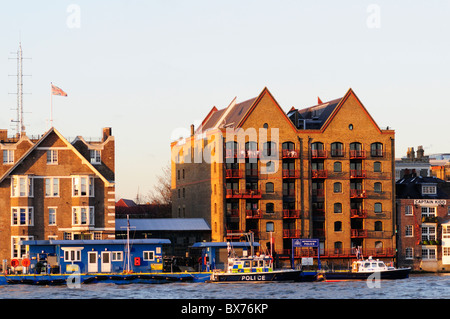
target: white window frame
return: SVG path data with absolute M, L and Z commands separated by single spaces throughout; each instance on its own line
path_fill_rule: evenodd
M 53 149 L 49 149 L 46 154 L 47 156 L 47 164 L 50 165 L 57 165 L 58 163 L 58 150 Z
M 72 206 L 72 226 L 93 226 L 95 223 L 95 213 L 94 206 Z
M 101 151 L 99 150 L 91 149 L 90 152 L 90 163 L 93 164 L 101 164 Z
M 48 217 L 49 215 L 48 221 L 48 225 L 51 226 L 55 226 L 57 225 L 56 220 L 57 222 L 57 207 L 48 207 Z M 50 211 L 54 210 L 53 211 L 53 212 Z M 53 219 L 52 217 L 53 215 Z
M 34 191 L 33 193 L 34 185 L 34 180 L 32 176 L 28 175 L 15 175 L 11 176 L 11 197 L 34 197 Z
M 44 178 L 44 187 L 45 197 L 59 197 L 60 187 L 60 179 L 54 177 Z
M 422 185 L 422 194 L 425 195 L 436 195 L 437 193 L 437 186 L 435 185 Z
M 436 217 L 436 215 L 437 207 L 422 206 L 421 209 L 421 216 L 424 217 Z
M 72 197 L 94 197 L 94 177 L 86 175 L 79 175 L 75 176 L 72 176 Z
M 153 251 L 143 251 L 143 260 L 146 261 L 154 261 L 155 259 L 155 252 Z
M 405 216 L 413 216 L 413 205 L 405 205 Z
M 14 150 L 3 150 L 3 164 L 13 164 L 14 162 Z
M 34 208 L 31 206 L 24 206 L 20 207 L 11 207 L 11 226 L 34 226 Z M 25 223 L 21 223 L 22 219 Z M 23 214 L 24 218 L 24 219 L 21 218 Z
M 64 262 L 80 262 L 81 260 L 81 250 L 85 249 L 82 247 L 62 247 L 64 248 L 60 248 L 64 251 Z
M 23 241 L 29 240 L 33 240 L 33 236 L 11 236 L 11 258 L 24 258 L 28 253 L 27 246 L 25 245 L 20 245 L 20 242 Z
M 121 251 L 112 251 L 111 257 L 111 261 L 123 261 L 123 252 Z
M 412 260 L 414 257 L 414 248 L 412 247 L 406 247 L 405 250 L 405 259 L 408 260 Z
M 422 246 L 422 260 L 436 260 L 437 258 L 437 250 L 436 246 Z
M 426 225 L 422 224 L 422 226 L 421 237 L 422 241 L 427 241 L 436 240 L 437 231 L 435 225 Z
M 414 237 L 414 229 L 413 225 L 406 225 L 405 228 L 405 237 Z

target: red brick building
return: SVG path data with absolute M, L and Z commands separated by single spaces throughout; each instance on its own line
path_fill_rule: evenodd
M 79 136 L 71 143 L 54 128 L 52 128 L 39 138 L 30 138 L 24 134 L 13 138 L 7 137 L 7 130 L 0 130 L 0 146 L 3 156 L 3 161 L 0 167 L 0 259 L 7 260 L 24 258 L 26 247 L 20 245 L 20 240 L 77 239 L 101 239 L 114 238 L 115 224 L 115 143 L 110 128 L 104 128 L 102 139 L 88 142 Z

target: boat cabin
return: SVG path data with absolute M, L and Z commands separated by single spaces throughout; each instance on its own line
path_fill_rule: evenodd
M 246 257 L 239 258 L 239 257 L 234 258 L 232 257 L 228 258 L 228 266 L 227 273 L 234 273 L 265 272 L 271 272 L 273 269 L 273 261 L 271 257 L 267 255 L 258 255 L 260 256 Z
M 354 261 L 352 264 L 352 272 L 369 272 L 384 271 L 392 269 L 394 267 L 388 267 L 384 262 L 377 259 L 378 260 L 373 260 L 370 256 L 369 259 L 363 260 Z
M 122 273 L 126 271 L 138 273 L 147 272 L 162 272 L 163 268 L 163 245 L 170 244 L 170 240 L 166 239 L 135 239 L 127 241 L 128 240 L 34 240 L 22 241 L 22 245 L 26 245 L 29 264 L 29 272 L 38 274 L 43 273 L 70 273 L 74 272 L 85 273 Z M 130 252 L 128 255 L 128 243 L 130 248 Z

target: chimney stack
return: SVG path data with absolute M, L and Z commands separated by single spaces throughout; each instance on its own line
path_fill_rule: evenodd
M 109 136 L 112 136 L 112 128 L 110 127 L 105 127 L 107 128 L 103 128 L 103 132 L 102 141 L 103 142 L 107 140 Z
M 190 129 L 191 127 L 191 136 L 194 136 L 194 124 L 191 124 Z
M 424 156 L 424 152 L 423 147 L 421 144 L 419 147 L 418 145 L 417 155 L 417 159 L 422 159 Z
M 407 156 L 409 160 L 410 158 L 412 161 L 415 157 L 415 152 L 413 147 L 409 147 L 407 152 Z

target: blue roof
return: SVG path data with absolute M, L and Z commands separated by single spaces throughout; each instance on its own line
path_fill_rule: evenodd
M 22 241 L 22 245 L 31 245 L 29 246 L 36 245 L 114 245 L 112 244 L 124 245 L 128 242 L 126 239 L 121 239 L 117 240 L 34 240 Z M 168 239 L 161 239 L 153 238 L 151 239 L 130 239 L 130 244 L 171 244 L 171 241 Z
M 197 248 L 211 247 L 226 248 L 228 242 L 196 242 L 198 243 L 194 243 L 192 247 Z M 230 242 L 232 248 L 250 247 L 250 243 L 248 242 Z M 256 246 L 254 247 L 260 246 L 260 244 L 254 241 L 253 246 Z
M 135 219 L 129 218 L 131 230 L 136 231 L 209 231 L 212 230 L 204 218 L 161 218 L 139 219 Z M 125 231 L 127 226 L 127 219 L 116 219 L 115 222 L 116 231 Z

